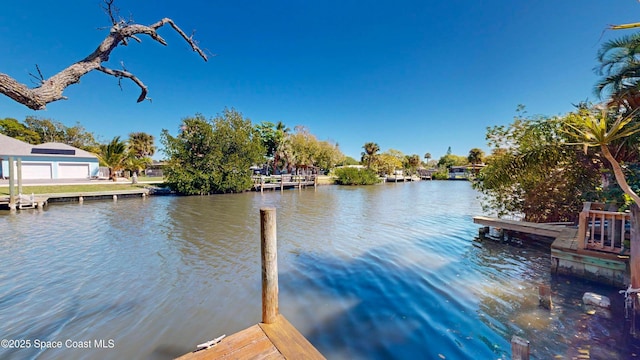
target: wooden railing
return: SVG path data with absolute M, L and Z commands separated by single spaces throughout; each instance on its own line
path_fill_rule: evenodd
M 615 253 L 619 253 L 625 248 L 624 242 L 630 238 L 630 214 L 622 212 L 606 211 L 604 204 L 586 202 L 579 217 L 578 246 L 581 249 L 587 249 Z
M 253 176 L 254 189 L 262 191 L 266 188 L 271 189 L 281 188 L 281 190 L 288 187 L 296 187 L 301 188 L 305 186 L 317 186 L 317 175 L 314 174 L 306 175 L 284 174 L 280 175 L 265 176 L 257 175 Z

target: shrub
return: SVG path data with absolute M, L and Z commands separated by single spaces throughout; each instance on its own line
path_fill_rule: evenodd
M 337 176 L 336 182 L 341 185 L 370 185 L 375 184 L 380 182 L 381 180 L 373 170 L 369 169 L 347 168 L 339 168 L 334 171 L 336 178 Z

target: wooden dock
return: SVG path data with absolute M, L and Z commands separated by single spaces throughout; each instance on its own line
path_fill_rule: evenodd
M 322 359 L 326 359 L 307 339 L 302 336 L 296 328 L 288 322 L 283 315 L 279 315 L 274 323 L 270 324 L 259 323 L 223 339 L 216 345 L 208 349 L 194 352 L 181 356 L 179 360 L 237 359 Z
M 486 226 L 519 232 L 523 233 L 556 238 L 566 226 L 558 225 L 512 220 L 503 219 L 480 216 L 477 216 L 473 218 L 474 223 Z
M 625 287 L 629 282 L 629 257 L 620 255 L 621 249 L 620 238 L 625 239 L 624 226 L 615 232 L 615 221 L 623 221 L 624 214 L 587 209 L 586 212 L 581 213 L 579 227 L 570 227 L 562 225 L 538 223 L 503 219 L 480 216 L 474 217 L 474 223 L 510 231 L 553 238 L 551 246 L 551 271 L 555 274 L 565 274 L 588 279 L 616 286 Z
M 253 177 L 253 190 L 262 192 L 266 189 L 276 190 L 278 189 L 282 190 L 292 188 L 297 188 L 301 189 L 308 186 L 313 186 L 315 189 L 318 180 L 316 175 L 290 175 L 284 174 L 282 175 L 262 176 L 258 175 Z
M 262 322 L 223 339 L 206 349 L 196 351 L 179 357 L 180 360 L 229 359 L 302 359 L 321 360 L 326 358 L 293 326 L 289 323 L 283 315 L 279 314 L 278 301 L 277 248 L 276 233 L 276 208 L 260 208 L 261 238 L 262 286 Z
M 31 195 L 15 195 L 12 203 L 9 196 L 0 197 L 0 209 L 17 210 L 38 208 L 42 208 L 47 204 L 51 202 L 78 202 L 82 203 L 85 200 L 111 199 L 116 200 L 120 197 L 145 197 L 149 195 L 149 189 L 133 189 L 129 190 L 117 190 L 88 192 L 58 193 Z

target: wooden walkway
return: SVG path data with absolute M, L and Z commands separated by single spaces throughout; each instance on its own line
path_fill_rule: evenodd
M 179 360 L 237 359 L 303 359 L 318 360 L 326 358 L 293 326 L 289 323 L 283 315 L 279 315 L 276 321 L 271 324 L 260 323 L 223 339 L 220 343 L 208 349 L 194 352 L 181 356 Z
M 289 188 L 297 188 L 301 189 L 304 187 L 310 186 L 317 187 L 317 175 L 281 175 L 277 176 L 253 176 L 253 190 L 263 192 L 263 190 L 268 189 L 274 190 L 278 189 L 283 190 Z
M 530 234 L 555 238 L 567 227 L 560 225 L 555 225 L 522 221 L 501 219 L 481 216 L 477 216 L 473 218 L 474 223 L 492 227 Z
M 12 205 L 9 201 L 9 196 L 0 197 L 0 209 L 14 209 L 31 209 L 36 207 L 41 208 L 45 205 L 51 202 L 75 202 L 73 201 L 82 202 L 89 199 L 112 199 L 116 200 L 120 197 L 145 197 L 149 195 L 150 191 L 146 189 L 114 190 L 90 192 L 59 193 L 43 194 L 39 194 L 33 197 L 23 194 L 19 200 L 15 196 L 16 202 Z
M 589 240 L 583 230 L 573 227 L 494 218 L 478 216 L 473 219 L 476 224 L 522 233 L 548 237 L 554 239 L 551 245 L 551 273 L 561 273 L 589 279 L 616 286 L 625 286 L 628 282 L 628 256 L 621 256 L 617 253 L 585 248 L 585 245 Z

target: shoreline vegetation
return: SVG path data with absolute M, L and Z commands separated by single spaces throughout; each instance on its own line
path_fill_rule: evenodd
M 75 184 L 28 184 L 22 186 L 22 194 L 36 194 L 34 195 L 47 194 L 75 193 L 84 192 L 98 192 L 102 191 L 109 192 L 116 190 L 132 190 L 141 189 L 152 186 L 155 187 L 167 187 L 163 180 L 157 180 L 157 178 L 150 178 L 146 179 L 141 177 L 139 183 L 135 184 L 128 182 L 103 182 L 92 184 L 87 183 Z M 337 184 L 335 177 L 327 175 L 318 177 L 318 185 L 333 185 Z M 0 195 L 5 196 L 9 195 L 9 184 L 0 184 Z

